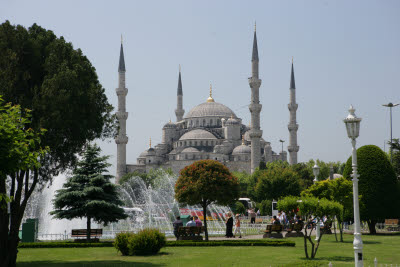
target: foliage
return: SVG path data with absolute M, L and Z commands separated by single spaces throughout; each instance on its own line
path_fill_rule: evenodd
M 362 201 L 363 205 L 360 205 L 360 214 L 361 220 L 367 220 L 371 235 L 376 233 L 375 226 L 376 222 L 382 221 L 386 218 L 392 218 L 399 215 L 398 210 L 393 208 L 393 203 L 396 203 L 397 187 L 397 178 L 388 158 L 379 147 L 372 145 L 366 145 L 357 149 L 357 160 L 359 179 L 359 194 L 362 195 Z M 351 179 L 352 169 L 352 157 L 350 157 L 347 162 L 343 174 L 346 179 Z
M 255 174 L 257 181 L 255 188 L 255 200 L 259 202 L 266 199 L 278 199 L 285 196 L 292 195 L 300 195 L 301 190 L 299 182 L 299 177 L 297 173 L 288 168 L 275 167 L 264 171 L 259 171 Z
M 14 266 L 16 261 L 16 253 L 18 232 L 26 205 L 38 181 L 37 173 L 32 177 L 29 172 L 31 170 L 37 170 L 40 166 L 40 159 L 44 157 L 48 150 L 48 147 L 42 147 L 41 138 L 46 130 L 41 129 L 37 131 L 30 128 L 31 124 L 31 111 L 22 109 L 19 105 L 4 104 L 3 100 L 0 96 L 0 252 L 0 265 L 8 266 Z M 11 216 L 7 213 L 7 203 L 10 203 Z M 7 186 L 7 180 L 12 183 Z
M 115 238 L 115 240 L 113 244 L 117 251 L 121 252 L 122 255 L 127 256 L 129 255 L 129 249 L 128 247 L 129 241 L 134 234 L 135 233 L 125 232 L 121 232 L 123 233 L 118 233 Z
M 270 200 L 264 200 L 260 203 L 259 208 L 261 216 L 272 216 L 272 201 Z
M 238 201 L 236 202 L 235 203 L 232 210 L 235 214 L 244 214 L 246 212 L 246 208 L 245 207 L 241 202 Z
M 136 177 L 140 177 L 145 183 L 147 187 L 150 185 L 154 188 L 156 187 L 158 179 L 159 180 L 165 178 L 165 174 L 167 174 L 171 176 L 174 175 L 174 174 L 171 168 L 167 169 L 157 168 L 159 169 L 150 169 L 148 173 L 144 173 L 136 171 L 129 173 L 128 173 L 121 177 L 119 183 L 122 184 L 130 180 L 131 178 Z
M 150 255 L 157 254 L 160 250 L 160 249 L 166 245 L 166 239 L 165 234 L 161 233 L 158 229 L 143 229 L 137 233 L 132 235 L 128 240 L 129 255 Z
M 388 143 L 391 147 L 392 151 L 392 155 L 393 159 L 392 160 L 392 164 L 398 178 L 400 177 L 400 143 L 399 139 L 393 139 L 391 145 L 389 141 Z
M 248 193 L 247 195 L 250 179 L 251 175 L 245 172 L 232 172 L 235 177 L 237 177 L 237 178 L 239 182 L 240 192 L 239 197 L 248 197 Z
M 208 205 L 213 203 L 221 205 L 228 205 L 234 203 L 239 197 L 239 183 L 237 178 L 230 173 L 229 169 L 218 161 L 210 160 L 199 160 L 181 170 L 180 175 L 175 185 L 175 198 L 179 203 L 184 204 L 193 205 L 197 204 L 202 206 L 203 210 L 203 214 L 207 214 L 206 210 Z M 207 220 L 204 215 L 205 236 L 208 242 Z
M 90 243 L 84 242 L 80 243 L 80 242 L 67 241 L 67 242 L 52 241 L 50 242 L 40 242 L 24 243 L 20 242 L 18 245 L 18 248 L 77 248 L 98 247 L 113 247 L 113 242 L 96 242 Z
M 318 159 L 316 161 L 312 160 L 308 160 L 310 161 L 306 164 L 309 171 L 313 176 L 314 177 L 312 170 L 312 169 L 316 162 L 317 164 L 320 168 L 320 172 L 318 176 L 318 180 L 320 181 L 324 180 L 328 178 L 330 174 L 330 167 L 333 167 L 333 173 L 343 174 L 345 164 L 340 162 L 325 162 Z
M 103 223 L 106 225 L 111 222 L 116 222 L 127 217 L 122 208 L 120 208 L 123 204 L 119 197 L 116 187 L 110 180 L 113 176 L 105 174 L 110 164 L 106 162 L 109 156 L 100 156 L 100 148 L 95 145 L 88 144 L 86 149 L 82 155 L 82 160 L 78 162 L 77 166 L 73 172 L 73 176 L 64 184 L 62 189 L 56 191 L 55 199 L 53 200 L 54 210 L 50 214 L 54 215 L 54 218 L 60 219 L 87 218 L 87 224 L 88 232 L 87 239 L 90 240 L 90 225 L 91 219 L 99 223 Z
M 343 207 L 340 203 L 333 201 L 328 200 L 324 198 L 320 199 L 315 197 L 311 197 L 305 196 L 300 199 L 292 196 L 289 196 L 278 201 L 278 209 L 284 211 L 288 214 L 294 215 L 294 213 L 300 214 L 305 219 L 304 238 L 304 245 L 306 258 L 309 258 L 307 240 L 311 246 L 311 259 L 315 258 L 317 252 L 324 232 L 322 230 L 318 240 L 314 243 L 311 237 L 314 226 L 313 222 L 309 219 L 313 216 L 317 218 L 318 220 L 324 216 L 331 218 L 338 215 L 342 214 Z
M 39 133 L 44 129 L 48 130 L 41 136 L 41 146 L 51 148 L 46 155 L 40 158 L 40 168 L 20 168 L 7 177 L 9 184 L 15 185 L 8 195 L 14 199 L 11 205 L 12 228 L 10 237 L 6 231 L 0 231 L 0 251 L 8 251 L 0 256 L 0 265 L 15 265 L 18 240 L 18 229 L 26 206 L 23 199 L 29 200 L 31 189 L 34 190 L 37 184 L 42 184 L 58 173 L 67 169 L 75 164 L 77 160 L 77 155 L 88 141 L 112 136 L 116 130 L 114 126 L 115 118 L 111 113 L 113 108 L 108 102 L 104 89 L 99 82 L 95 69 L 79 49 L 75 50 L 71 43 L 66 42 L 63 37 L 58 38 L 54 33 L 34 24 L 28 30 L 21 25 L 15 26 L 6 21 L 0 25 L 0 93 L 6 101 L 21 106 L 22 117 L 26 117 L 27 109 L 32 110 L 30 127 L 33 133 Z M 8 218 L 4 212 L 0 217 L 0 225 L 5 225 Z M 26 194 L 24 199 L 19 197 L 20 188 L 24 188 Z M 2 255 L 7 255 L 7 261 L 5 264 Z
M 343 241 L 343 222 L 346 220 L 351 220 L 353 217 L 353 187 L 352 182 L 344 178 L 337 178 L 339 179 L 321 181 L 314 184 L 310 187 L 301 193 L 302 196 L 313 196 L 319 198 L 325 198 L 340 203 L 343 207 L 343 211 L 337 218 L 339 223 L 340 237 L 342 243 Z

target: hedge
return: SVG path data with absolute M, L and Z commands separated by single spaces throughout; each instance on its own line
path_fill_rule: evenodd
M 196 247 L 201 246 L 283 246 L 294 247 L 295 243 L 291 241 L 283 240 L 268 240 L 261 239 L 257 240 L 216 240 L 205 242 L 207 241 L 167 241 L 166 244 L 167 247 L 190 246 Z M 113 247 L 113 242 L 84 243 L 66 242 L 36 242 L 34 243 L 19 243 L 19 248 L 65 248 L 88 247 Z
M 18 246 L 18 248 L 61 248 L 92 247 L 113 247 L 113 242 L 104 242 L 88 243 L 68 242 L 44 242 L 24 243 L 20 242 Z

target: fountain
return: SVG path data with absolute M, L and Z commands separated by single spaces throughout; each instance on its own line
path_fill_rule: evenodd
M 152 182 L 153 185 L 147 185 L 143 179 L 137 176 L 130 179 L 119 187 L 120 196 L 124 203 L 124 208 L 129 217 L 116 223 L 113 223 L 107 226 L 93 224 L 92 228 L 103 228 L 103 238 L 114 238 L 116 233 L 127 231 L 136 232 L 144 228 L 156 228 L 163 232 L 168 236 L 172 236 L 173 232 L 172 223 L 177 215 L 196 215 L 203 221 L 203 212 L 201 206 L 194 206 L 182 205 L 176 202 L 174 198 L 174 189 L 177 177 L 161 170 L 159 175 Z M 53 219 L 49 212 L 53 210 L 52 200 L 56 191 L 61 188 L 66 181 L 66 175 L 60 175 L 55 178 L 51 184 L 41 190 L 37 190 L 34 195 L 25 215 L 25 218 L 39 217 L 39 239 L 64 239 L 70 234 L 72 229 L 82 229 L 86 228 L 86 219 L 61 220 Z M 230 211 L 229 207 L 214 205 L 210 205 L 207 209 L 207 223 L 210 234 L 221 234 L 225 233 L 225 228 L 224 215 Z

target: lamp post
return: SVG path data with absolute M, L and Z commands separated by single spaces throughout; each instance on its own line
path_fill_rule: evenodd
M 390 149 L 390 160 L 392 164 L 392 108 L 399 105 L 400 103 L 394 104 L 390 102 L 391 103 L 381 105 L 383 106 L 391 108 L 390 109 L 390 146 L 391 144 Z
M 355 114 L 355 110 L 351 104 L 349 109 L 349 113 L 347 117 L 343 120 L 346 126 L 348 136 L 351 140 L 352 146 L 352 164 L 353 172 L 352 176 L 353 186 L 353 192 L 354 214 L 354 225 L 355 223 L 354 232 L 354 239 L 353 244 L 355 260 L 355 267 L 363 267 L 363 252 L 362 254 L 363 245 L 361 237 L 360 220 L 359 203 L 358 184 L 357 163 L 356 139 L 359 135 L 361 118 L 358 118 Z
M 317 164 L 317 162 L 315 162 L 315 164 L 312 169 L 313 169 L 313 173 L 315 177 L 316 178 L 312 181 L 315 183 L 318 181 L 318 176 L 320 172 L 320 168 Z

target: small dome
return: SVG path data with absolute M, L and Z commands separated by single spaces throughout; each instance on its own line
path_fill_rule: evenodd
M 173 155 L 177 154 L 176 150 L 174 149 L 168 154 Z
M 185 118 L 192 118 L 211 117 L 232 117 L 236 118 L 236 116 L 232 110 L 224 105 L 216 102 L 207 102 L 199 105 L 190 110 L 188 114 L 187 114 Z
M 147 151 L 147 156 L 154 156 L 156 154 L 154 148 L 149 148 Z
M 217 139 L 213 134 L 205 130 L 200 129 L 197 129 L 190 131 L 181 136 L 179 140 L 191 140 L 196 139 L 200 140 L 209 139 L 213 139 L 213 140 Z
M 231 117 L 231 118 L 228 119 L 225 124 L 225 125 L 229 126 L 227 125 L 240 125 L 240 121 L 237 119 Z
M 163 128 L 175 128 L 178 126 L 176 124 L 171 122 L 170 120 L 169 122 L 164 125 Z
M 194 153 L 199 152 L 199 150 L 195 148 L 191 147 L 187 147 L 189 148 L 185 148 L 184 151 L 183 149 L 181 153 Z
M 245 145 L 242 144 L 242 145 L 235 147 L 232 153 L 232 155 L 243 154 L 250 154 L 251 152 L 251 148 L 249 146 Z
M 144 151 L 140 154 L 138 158 L 145 158 L 146 157 L 148 153 L 146 149 L 145 151 Z

